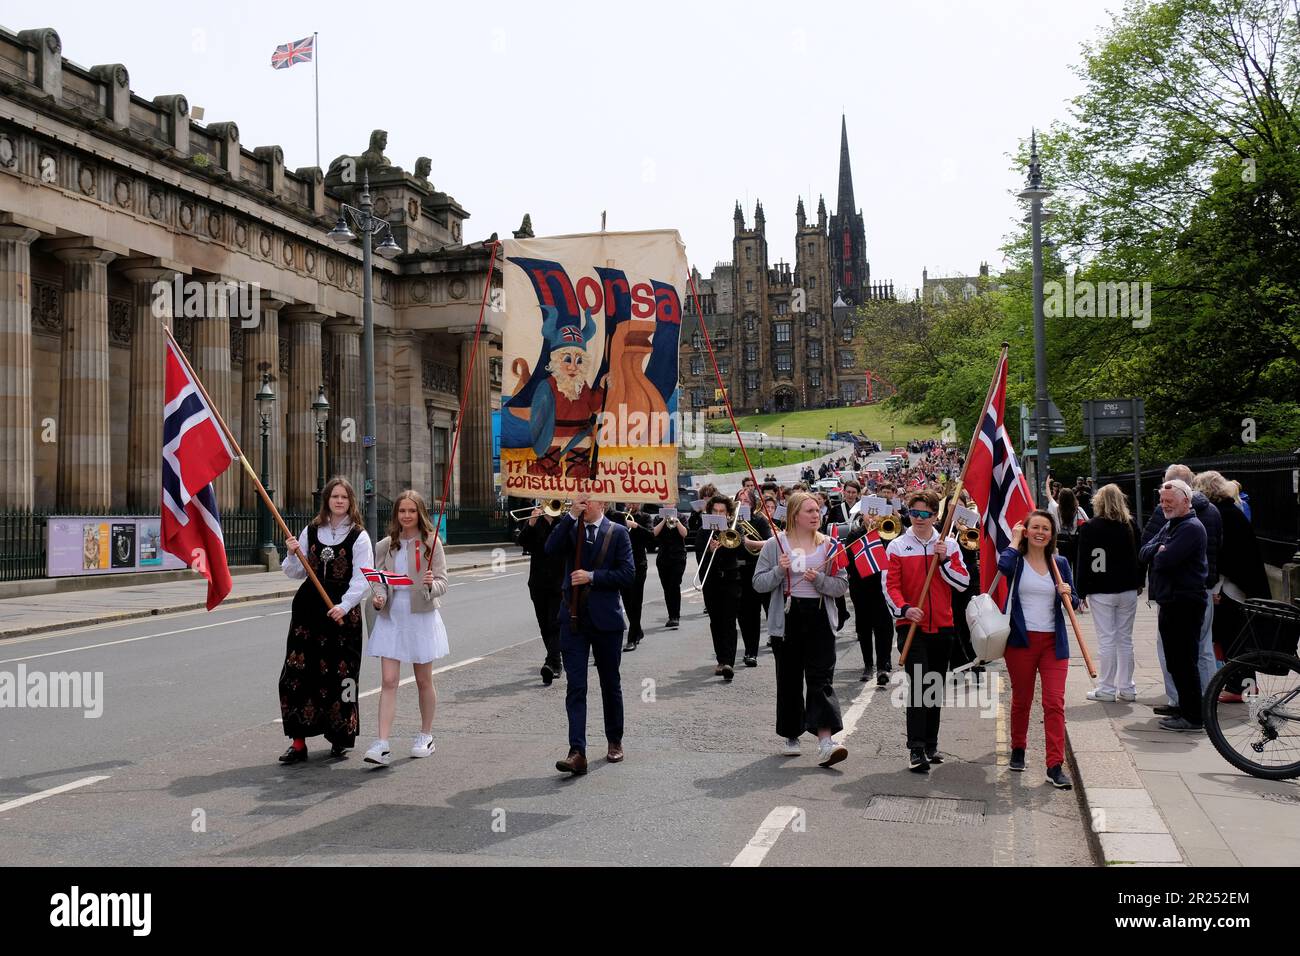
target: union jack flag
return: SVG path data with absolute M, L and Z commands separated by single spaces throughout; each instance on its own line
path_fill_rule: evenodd
M 390 586 L 413 586 L 414 582 L 411 577 L 407 575 L 370 568 L 362 567 L 361 571 L 369 582 L 383 584 Z
M 271 58 L 271 66 L 275 69 L 286 69 L 298 63 L 311 61 L 313 56 L 314 36 L 286 44 L 277 47 Z
M 583 338 L 579 329 L 573 326 L 566 326 L 561 331 L 562 338 L 566 341 L 571 342 L 582 342 Z
M 986 592 L 997 572 L 997 557 L 1010 543 L 1012 529 L 1034 509 L 1032 492 L 1020 468 L 1004 423 L 1004 414 L 1008 361 L 1004 353 L 995 372 L 991 398 L 985 411 L 967 470 L 965 485 L 982 517 L 980 558 L 981 590 Z M 994 597 L 1000 607 L 1005 603 L 1006 581 L 1000 580 Z
M 212 610 L 228 595 L 232 587 L 220 519 L 211 482 L 228 468 L 235 456 L 215 416 L 188 371 L 172 340 L 167 341 L 164 401 L 161 530 L 164 549 L 203 574 L 208 580 L 207 610 Z
M 848 552 L 853 561 L 853 565 L 860 579 L 865 579 L 880 572 L 887 562 L 886 545 L 880 538 L 877 531 L 872 530 L 850 543 Z

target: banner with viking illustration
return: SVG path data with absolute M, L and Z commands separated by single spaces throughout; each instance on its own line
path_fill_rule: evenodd
M 609 233 L 503 241 L 505 310 L 501 440 L 502 481 L 506 495 L 522 498 L 569 498 L 581 492 L 609 501 L 667 502 L 677 500 L 678 349 L 688 277 L 684 246 L 675 230 L 629 233 Z

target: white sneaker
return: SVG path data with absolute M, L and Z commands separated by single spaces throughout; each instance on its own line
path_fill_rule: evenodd
M 416 737 L 413 742 L 410 754 L 411 758 L 420 758 L 432 755 L 435 751 L 434 737 L 430 734 L 419 733 Z
M 818 762 L 820 767 L 828 767 L 845 759 L 848 752 L 844 745 L 835 743 L 831 738 L 823 738 L 820 743 L 819 747 Z
M 802 753 L 800 740 L 797 738 L 787 738 L 782 751 L 782 755 L 794 756 L 798 756 Z
M 364 757 L 364 762 L 384 766 L 388 766 L 391 761 L 391 753 L 387 740 L 377 740 L 367 751 Z
M 1137 699 L 1136 692 L 1122 691 L 1117 694 L 1118 700 L 1126 702 L 1135 702 Z
M 1086 698 L 1091 701 L 1108 702 L 1115 702 L 1116 698 L 1115 694 L 1097 689 L 1087 692 Z

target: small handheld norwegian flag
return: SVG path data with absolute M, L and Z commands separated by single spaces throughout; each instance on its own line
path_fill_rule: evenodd
M 362 567 L 361 570 L 367 580 L 373 584 L 383 584 L 396 587 L 409 587 L 414 585 L 412 578 L 408 575 L 385 571 L 372 568 Z

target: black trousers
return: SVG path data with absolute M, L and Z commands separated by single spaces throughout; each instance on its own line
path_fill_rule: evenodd
M 716 660 L 718 664 L 734 667 L 737 643 L 737 623 L 741 600 L 739 572 L 718 572 L 716 578 L 712 573 L 705 585 L 704 593 Z
M 893 620 L 889 612 L 882 589 L 880 575 L 876 573 L 868 578 L 857 580 L 851 578 L 849 596 L 853 604 L 855 625 L 865 669 L 871 669 L 874 665 L 880 672 L 888 672 L 891 667 L 892 653 L 891 646 L 894 634 Z
M 1176 599 L 1159 605 L 1158 621 L 1159 637 L 1164 646 L 1165 662 L 1178 694 L 1180 713 L 1185 720 L 1199 727 L 1202 723 L 1202 690 L 1198 667 L 1199 639 L 1207 604 L 1205 598 Z
M 843 729 L 840 707 L 833 686 L 835 662 L 835 639 L 821 599 L 796 598 L 790 600 L 790 610 L 785 619 L 785 635 L 772 637 L 777 686 L 777 706 L 776 733 L 783 738 L 797 738 L 806 731 L 815 735 L 824 728 L 836 733 Z
M 544 586 L 530 585 L 529 591 L 546 654 L 545 661 L 554 670 L 562 667 L 562 659 L 559 645 L 560 639 L 560 629 L 559 616 L 563 599 L 560 587 L 548 588 Z
M 946 692 L 946 678 L 954 637 L 954 628 L 941 628 L 934 634 L 926 634 L 918 629 L 912 642 L 905 668 L 908 675 L 909 691 L 906 713 L 907 745 L 909 749 L 920 747 L 930 750 L 937 749 L 943 698 Z M 907 627 L 901 627 L 897 630 L 900 653 L 906 639 Z
M 739 613 L 739 626 L 745 650 L 745 657 L 757 657 L 761 634 L 762 612 L 770 598 L 770 594 L 761 594 L 755 591 L 752 585 L 754 565 L 745 562 L 740 572 L 741 589 Z
M 663 592 L 669 620 L 679 620 L 681 608 L 681 593 L 680 588 L 686 566 L 686 560 L 684 556 L 678 560 L 665 560 L 657 561 L 657 569 Z
M 625 613 L 628 621 L 627 640 L 634 643 L 639 642 L 643 636 L 641 624 L 642 607 L 644 598 L 644 589 L 647 576 L 647 564 L 636 564 L 634 581 L 628 586 L 620 591 Z
M 975 659 L 969 628 L 966 619 L 966 610 L 978 587 L 978 571 L 972 570 L 973 586 L 963 591 L 953 591 L 951 595 L 952 611 L 954 622 L 954 636 L 950 658 L 950 666 L 954 668 L 965 664 Z

